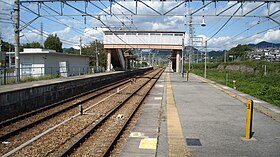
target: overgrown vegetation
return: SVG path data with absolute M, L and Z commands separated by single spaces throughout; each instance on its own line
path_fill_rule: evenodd
M 233 88 L 234 85 L 232 80 L 236 81 L 235 85 L 237 90 L 248 94 L 275 105 L 280 107 L 280 63 L 260 62 L 255 62 L 251 61 L 249 62 L 242 62 L 220 63 L 226 66 L 229 65 L 241 65 L 249 67 L 254 68 L 254 72 L 243 72 L 239 70 L 238 71 L 220 70 L 216 68 L 221 64 L 208 64 L 207 69 L 207 78 L 214 81 L 228 86 Z M 193 64 L 191 72 L 204 77 L 204 64 Z M 266 73 L 265 70 L 265 65 L 266 67 Z

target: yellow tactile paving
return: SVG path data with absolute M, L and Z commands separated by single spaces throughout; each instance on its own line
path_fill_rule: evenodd
M 167 73 L 166 81 L 167 89 L 167 127 L 168 137 L 169 153 L 169 157 L 178 157 L 189 156 L 189 154 L 186 148 L 185 138 L 184 138 L 183 134 L 179 117 L 175 103 L 173 95 L 173 91 L 171 83 L 170 75 L 171 74 Z
M 156 149 L 157 143 L 157 138 L 143 138 L 145 139 L 141 139 L 139 146 L 140 149 Z

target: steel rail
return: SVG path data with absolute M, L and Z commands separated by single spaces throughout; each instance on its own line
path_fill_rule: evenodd
M 112 86 L 121 82 L 129 79 L 133 77 L 142 77 L 135 74 L 127 78 L 123 79 L 98 88 L 93 90 L 88 91 L 74 96 L 52 104 L 41 108 L 21 115 L 4 121 L 0 122 L 0 129 L 11 124 L 29 117 L 44 111 L 48 110 L 57 106 L 61 104 L 66 103 L 75 99 L 79 97 L 81 97 L 96 91 L 106 88 L 110 86 Z M 150 73 L 151 70 L 147 71 Z M 101 76 L 101 78 L 103 77 L 105 76 Z
M 66 149 L 60 156 L 61 157 L 66 157 L 73 153 L 77 147 L 78 148 L 82 143 L 84 143 L 89 136 L 100 126 L 114 113 L 125 103 L 146 85 L 152 78 L 150 78 L 150 80 L 146 82 L 142 85 L 128 97 L 123 101 L 121 102 L 113 108 L 113 109 L 106 113 L 106 115 L 99 120 L 98 123 L 96 123 L 83 135 L 73 144 Z M 157 72 L 156 76 L 158 74 Z
M 81 97 L 93 92 L 103 89 L 116 84 L 121 82 L 127 79 L 125 79 L 118 81 L 104 86 L 96 89 L 85 92 L 63 100 L 52 104 L 41 108 L 21 115 L 7 120 L 1 122 L 0 125 L 0 129 L 6 126 L 16 122 L 20 120 L 24 119 L 39 113 L 55 107 L 58 105 L 65 103 L 66 103 L 75 99 L 79 97 Z
M 155 76 L 159 75 L 157 74 L 152 78 L 151 78 L 150 82 L 154 77 L 156 80 L 152 85 L 151 87 L 145 94 L 142 98 L 140 102 L 139 102 L 137 106 L 126 121 L 122 127 L 116 135 L 115 137 L 108 148 L 107 149 L 103 154 L 103 156 L 109 156 L 111 151 L 115 148 L 114 147 L 121 136 L 123 131 L 124 131 L 127 125 L 128 125 L 132 118 L 135 114 L 141 105 L 144 101 L 147 96 L 154 86 L 164 71 L 164 70 L 163 68 L 160 72 L 160 74 L 158 78 L 155 78 Z
M 123 82 L 117 86 L 114 87 L 97 94 L 81 101 L 75 103 L 65 108 L 58 111 L 52 113 L 48 115 L 47 116 L 37 120 L 31 123 L 19 128 L 8 133 L 4 135 L 0 136 L 0 141 L 4 141 L 9 138 L 16 135 L 37 125 L 43 122 L 48 120 L 49 119 L 67 111 L 90 100 L 105 93 L 106 93 L 111 90 L 116 89 L 116 88 L 125 84 L 129 82 L 129 80 L 125 80 L 127 81 Z M 95 92 L 101 89 L 97 89 L 93 92 Z
M 112 83 L 96 89 L 92 90 L 88 92 L 83 93 L 77 96 L 72 97 L 57 103 L 51 105 L 40 109 L 34 112 L 29 113 L 29 115 L 25 115 L 17 117 L 16 118 L 9 121 L 6 123 L 11 123 L 11 121 L 21 120 L 25 118 L 29 118 L 25 116 L 30 116 L 41 113 L 47 109 L 51 109 L 57 106 L 57 105 L 61 105 L 64 103 L 71 101 L 75 99 L 97 91 L 117 84 L 120 83 L 120 84 L 114 87 L 108 89 L 102 92 L 83 100 L 73 104 L 65 108 L 58 111 L 52 113 L 44 117 L 33 122 L 22 127 L 12 131 L 4 135 L 0 136 L 0 141 L 4 141 L 9 138 L 33 127 L 51 118 L 69 110 L 87 101 L 103 94 L 107 92 L 125 84 L 129 82 L 129 78 L 135 77 L 137 75 L 132 75 L 132 76 L 126 79 L 123 79 L 119 81 Z

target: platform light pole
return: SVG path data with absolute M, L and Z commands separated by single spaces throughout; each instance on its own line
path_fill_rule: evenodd
M 20 9 L 19 0 L 15 0 L 14 3 L 14 37 L 15 41 L 14 45 L 15 49 L 15 65 L 16 79 L 16 83 L 19 83 L 20 81 L 20 58 L 19 49 L 20 37 L 19 35 L 20 31 L 19 27 L 20 23 L 19 24 L 20 14 Z

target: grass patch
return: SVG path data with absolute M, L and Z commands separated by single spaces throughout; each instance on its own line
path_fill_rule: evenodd
M 209 64 L 207 71 L 207 78 L 221 84 L 226 85 L 233 88 L 233 80 L 237 81 L 236 82 L 236 89 L 243 92 L 280 107 L 280 75 L 278 72 L 280 65 L 279 63 L 271 63 L 265 62 L 271 71 L 265 76 L 259 73 L 259 71 L 252 73 L 246 73 L 238 71 L 231 71 L 217 70 L 217 65 L 213 65 Z M 200 76 L 204 76 L 204 64 L 194 65 L 193 66 L 192 72 Z M 250 63 L 250 66 L 261 70 L 263 64 L 256 64 L 260 62 L 256 62 L 255 65 L 252 63 Z M 229 77 L 226 82 L 226 76 Z M 248 63 L 244 64 L 248 66 Z M 240 65 L 241 63 L 237 63 Z M 232 64 L 234 63 L 229 63 Z

